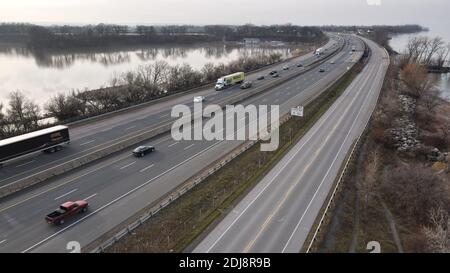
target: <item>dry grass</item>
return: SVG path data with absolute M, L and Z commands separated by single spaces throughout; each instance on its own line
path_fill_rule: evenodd
M 358 65 L 339 81 L 305 107 L 305 119 L 291 119 L 280 127 L 280 148 L 274 152 L 261 152 L 257 144 L 201 183 L 192 190 L 185 194 L 134 231 L 131 235 L 126 236 L 105 251 L 108 252 L 146 252 L 180 252 L 184 250 L 214 222 L 227 214 L 238 200 L 256 184 L 276 163 L 307 131 L 333 103 L 352 81 L 363 66 Z

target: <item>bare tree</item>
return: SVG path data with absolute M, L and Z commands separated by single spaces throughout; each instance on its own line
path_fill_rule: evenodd
M 5 116 L 3 112 L 3 103 L 0 103 L 0 124 L 4 123 Z
M 45 107 L 49 114 L 61 121 L 69 120 L 77 117 L 83 114 L 85 106 L 83 105 L 82 101 L 77 98 L 74 93 L 67 95 L 61 93 L 56 95 L 57 96 L 52 97 Z
M 38 105 L 28 100 L 19 90 L 14 92 L 10 93 L 9 104 L 9 108 L 7 109 L 7 113 L 11 123 L 12 123 L 22 132 L 27 132 L 37 127 L 38 125 L 39 113 L 39 109 Z
M 438 63 L 441 59 L 445 60 L 446 59 L 448 52 L 447 48 L 444 41 L 441 37 L 436 37 L 432 39 L 425 37 L 412 37 L 408 42 L 405 53 L 405 58 L 406 63 L 417 63 L 427 65 L 432 65 L 434 58 L 436 58 Z
M 3 105 L 4 104 L 0 103 L 0 138 L 2 139 L 6 137 L 7 133 L 6 127 L 7 125 L 7 121 L 3 111 Z
M 429 218 L 430 218 L 431 225 L 423 227 L 423 232 L 425 235 L 427 241 L 428 251 L 435 253 L 450 253 L 450 219 L 449 215 L 447 211 L 441 207 L 431 210 Z
M 440 206 L 447 207 L 449 203 L 449 197 L 442 180 L 431 168 L 417 164 L 409 166 L 402 166 L 389 171 L 381 188 L 384 196 L 396 210 L 396 211 L 420 223 L 426 222 L 428 217 L 428 212 L 432 209 L 438 208 Z
M 450 124 L 446 123 L 442 123 L 439 128 L 441 132 L 443 141 L 446 147 L 449 147 L 450 145 Z
M 443 67 L 447 61 L 450 51 L 450 43 L 446 45 L 448 46 L 443 47 L 439 50 L 437 51 L 436 56 L 436 65 L 439 67 Z
M 435 89 L 431 89 L 423 93 L 419 101 L 429 112 L 434 113 L 436 109 L 436 107 L 440 105 L 441 104 L 441 100 L 439 97 L 439 91 Z
M 406 86 L 409 95 L 415 98 L 420 98 L 425 92 L 430 90 L 434 88 L 434 84 L 432 80 L 428 76 L 426 68 L 421 65 L 414 63 L 409 63 L 402 69 L 400 73 L 401 79 Z
M 201 70 L 203 75 L 203 81 L 206 82 L 214 81 L 220 77 L 220 74 L 214 63 L 206 63 Z
M 424 63 L 428 65 L 431 64 L 432 60 L 432 59 L 438 52 L 444 48 L 445 48 L 445 44 L 444 40 L 440 37 L 435 37 L 429 41 L 429 46 L 427 50 L 427 55 L 424 61 Z
M 153 64 L 153 78 L 151 83 L 156 86 L 160 84 L 163 84 L 167 79 L 167 73 L 169 66 L 167 62 L 165 61 L 158 61 Z

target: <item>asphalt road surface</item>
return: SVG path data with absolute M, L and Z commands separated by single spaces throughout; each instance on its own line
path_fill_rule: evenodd
M 373 42 L 366 41 L 372 51 L 372 55 L 366 67 L 347 89 L 344 93 L 314 126 L 236 207 L 211 232 L 193 251 L 218 253 L 237 252 L 265 253 L 269 252 L 282 253 L 298 253 L 305 241 L 316 218 L 330 191 L 348 152 L 355 140 L 365 127 L 376 104 L 384 79 L 388 64 L 388 58 L 386 52 Z
M 41 186 L 22 191 L 0 202 L 0 252 L 67 252 L 66 246 L 69 241 L 76 241 L 85 246 L 124 221 L 129 217 L 173 190 L 187 179 L 240 145 L 243 141 L 185 141 L 175 142 L 170 135 L 164 135 L 143 143 L 156 146 L 156 152 L 140 159 L 132 157 L 129 151 L 123 151 L 58 177 Z M 246 100 L 244 105 L 252 104 L 256 105 L 279 104 L 281 114 L 289 112 L 290 108 L 301 104 L 321 91 L 354 64 L 355 56 L 348 54 L 352 45 L 357 45 L 359 52 L 354 54 L 362 54 L 363 44 L 355 37 L 346 37 L 349 41 L 342 52 L 333 57 L 334 63 L 325 65 L 327 71 L 319 73 L 319 68 L 314 69 L 269 91 Z M 76 217 L 57 227 L 45 224 L 44 217 L 60 204 L 68 200 L 77 200 L 86 198 L 90 204 L 90 212 Z M 214 93 L 217 97 L 223 93 Z
M 39 152 L 5 163 L 4 167 L 0 169 L 0 187 L 20 181 L 25 178 L 63 163 L 70 160 L 78 158 L 99 148 L 100 145 L 117 142 L 121 138 L 134 135 L 139 132 L 153 128 L 160 124 L 174 119 L 170 117 L 170 112 L 173 106 L 180 104 L 188 105 L 189 107 L 193 107 L 193 96 L 205 96 L 208 103 L 215 103 L 242 92 L 238 85 L 233 87 L 217 93 L 212 87 L 201 91 L 184 95 L 168 100 L 157 103 L 150 106 L 112 116 L 108 118 L 94 121 L 88 124 L 70 126 L 71 144 L 61 151 L 53 154 L 44 154 Z M 278 70 L 282 76 L 298 72 L 306 68 L 297 68 L 298 62 L 307 65 L 318 59 L 312 52 L 303 56 L 294 59 L 286 63 L 281 63 L 273 67 L 268 68 L 257 73 L 247 75 L 247 79 L 254 82 L 253 88 L 259 88 L 274 80 L 267 76 L 271 70 Z M 331 53 L 333 48 L 337 47 L 338 43 L 335 39 L 333 35 L 329 42 L 323 47 L 328 49 L 327 54 Z M 260 81 L 255 79 L 260 75 L 266 75 L 266 80 Z M 287 65 L 291 68 L 287 71 L 283 71 L 282 67 Z

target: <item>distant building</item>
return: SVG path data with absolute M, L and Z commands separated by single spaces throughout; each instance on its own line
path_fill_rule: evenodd
M 245 44 L 259 44 L 261 42 L 260 39 L 256 38 L 245 38 L 243 39 Z
M 277 47 L 284 46 L 285 46 L 285 43 L 281 41 L 270 41 L 269 44 L 271 46 Z

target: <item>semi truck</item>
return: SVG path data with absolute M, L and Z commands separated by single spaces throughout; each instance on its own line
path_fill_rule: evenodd
M 62 149 L 62 145 L 70 143 L 69 127 L 60 125 L 33 132 L 2 140 L 0 140 L 0 168 L 6 162 L 26 155 L 32 153 L 42 151 L 42 152 L 51 153 L 58 151 Z
M 323 48 L 318 48 L 315 52 L 314 54 L 317 56 L 319 56 L 323 54 L 324 50 Z
M 215 86 L 215 90 L 218 91 L 222 90 L 234 85 L 239 84 L 244 82 L 245 78 L 245 73 L 243 72 L 238 72 L 233 74 L 232 74 L 219 78 Z

